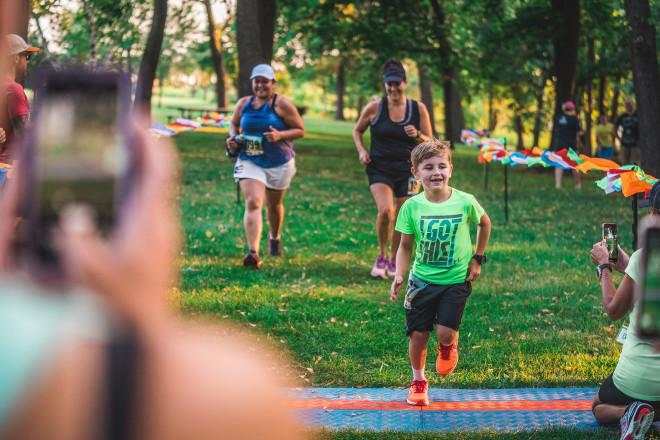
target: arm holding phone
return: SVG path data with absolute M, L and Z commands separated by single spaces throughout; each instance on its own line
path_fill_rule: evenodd
M 590 255 L 592 262 L 598 266 L 608 264 L 611 269 L 602 269 L 600 278 L 603 304 L 605 310 L 609 318 L 614 322 L 624 317 L 631 307 L 634 294 L 634 281 L 625 272 L 628 265 L 629 257 L 617 244 L 618 256 L 619 256 L 616 262 L 609 261 L 610 256 L 605 239 L 593 245 Z M 612 275 L 612 269 L 625 274 L 622 282 L 617 289 L 615 286 Z

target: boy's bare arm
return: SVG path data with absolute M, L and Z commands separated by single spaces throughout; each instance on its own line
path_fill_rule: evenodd
M 391 301 L 398 301 L 397 296 L 402 287 L 405 274 L 408 269 L 414 243 L 414 235 L 410 234 L 403 234 L 402 232 L 400 244 L 396 256 L 396 273 L 391 288 Z
M 482 256 L 485 252 L 489 240 L 491 229 L 491 222 L 487 214 L 485 212 L 481 218 L 477 228 L 476 247 L 475 253 Z
M 481 218 L 477 228 L 477 233 L 475 254 L 482 255 L 485 253 L 491 230 L 491 222 L 487 214 L 485 212 Z M 471 259 L 468 268 L 466 281 L 477 281 L 481 271 L 481 266 L 475 259 Z

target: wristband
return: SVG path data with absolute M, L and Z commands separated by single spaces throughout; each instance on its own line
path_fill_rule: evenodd
M 611 273 L 612 271 L 612 269 L 610 265 L 606 263 L 604 264 L 602 264 L 597 267 L 597 274 L 599 279 L 602 279 L 602 271 L 606 269 L 609 269 Z

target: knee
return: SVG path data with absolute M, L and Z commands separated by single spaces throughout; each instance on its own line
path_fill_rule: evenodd
M 601 416 L 601 412 L 599 408 L 598 409 L 599 404 L 594 402 L 592 405 L 592 413 L 597 423 L 602 426 L 607 426 L 608 424 Z
M 448 328 L 436 328 L 436 335 L 438 342 L 444 345 L 448 345 L 452 344 L 455 340 L 456 332 Z
M 393 216 L 393 207 L 391 206 L 379 206 L 378 209 L 378 216 L 384 219 L 391 220 Z
M 598 393 L 594 396 L 594 400 L 592 402 L 592 406 L 591 410 L 595 420 L 601 425 L 606 425 L 605 421 L 602 417 L 602 413 L 599 407 L 602 403 L 599 398 L 599 393 L 597 392 Z
M 427 344 L 430 337 L 430 331 L 425 332 L 419 331 L 414 331 L 410 334 L 410 338 L 413 343 L 417 343 L 425 345 Z
M 272 212 L 276 212 L 283 209 L 283 205 L 282 201 L 278 201 L 280 202 L 267 202 L 266 205 L 267 210 Z
M 246 211 L 260 211 L 262 208 L 263 204 L 263 200 L 259 198 L 250 197 L 246 197 L 245 202 Z

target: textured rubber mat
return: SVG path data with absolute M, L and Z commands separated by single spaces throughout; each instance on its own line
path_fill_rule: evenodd
M 305 426 L 324 427 L 331 429 L 352 428 L 379 431 L 384 430 L 427 431 L 479 430 L 510 431 L 533 430 L 556 426 L 584 429 L 599 428 L 591 412 L 591 402 L 597 388 L 551 389 L 516 389 L 482 390 L 429 389 L 430 406 L 411 406 L 406 403 L 408 389 L 297 388 L 287 390 L 288 405 L 295 410 L 299 423 Z

